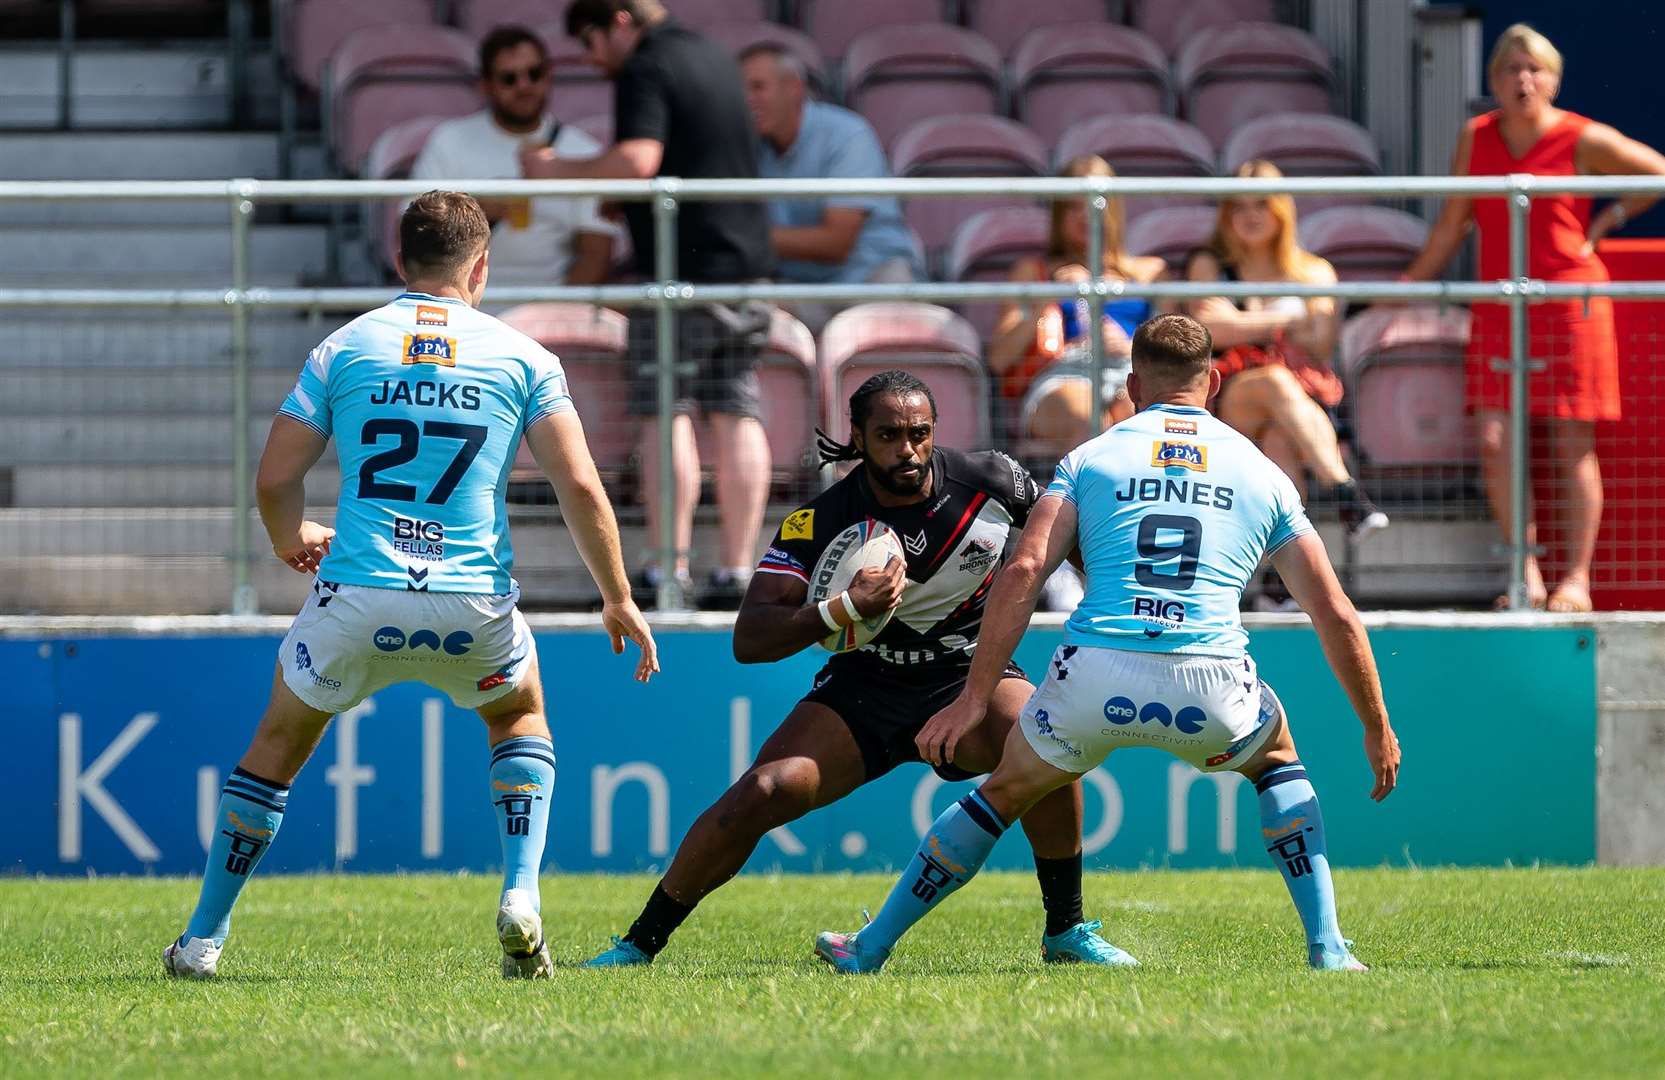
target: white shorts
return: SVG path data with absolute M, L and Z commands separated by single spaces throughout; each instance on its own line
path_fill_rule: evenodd
M 1164 749 L 1203 771 L 1231 770 L 1249 759 L 1275 729 L 1284 710 L 1270 687 L 1259 679 L 1253 660 L 1131 651 L 1114 648 L 1064 645 L 1054 652 L 1047 677 L 1025 705 L 1019 721 L 1032 748 L 1045 762 L 1067 772 L 1084 773 L 1098 766 L 1113 749 L 1142 746 Z
M 337 714 L 390 684 L 416 680 L 443 692 L 460 708 L 478 708 L 517 689 L 534 665 L 536 647 L 529 627 L 516 607 L 518 592 L 503 594 L 420 592 L 319 582 L 287 632 L 278 655 L 285 684 L 308 706 Z

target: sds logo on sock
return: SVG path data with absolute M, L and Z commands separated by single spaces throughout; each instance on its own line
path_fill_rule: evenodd
M 1275 858 L 1283 858 L 1292 878 L 1297 878 L 1312 872 L 1312 865 L 1308 853 L 1304 833 L 1311 831 L 1304 818 L 1298 818 L 1287 827 L 1292 831 L 1273 837 L 1267 837 L 1267 852 Z

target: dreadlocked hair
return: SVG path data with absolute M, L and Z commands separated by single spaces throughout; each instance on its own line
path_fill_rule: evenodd
M 815 430 L 817 438 L 817 449 L 823 466 L 842 462 L 863 460 L 863 454 L 855 445 L 854 432 L 862 429 L 870 415 L 873 399 L 884 394 L 893 393 L 902 396 L 914 393 L 922 394 L 929 403 L 933 421 L 938 413 L 933 393 L 922 380 L 910 373 L 899 369 L 892 369 L 875 374 L 863 382 L 849 399 L 849 409 L 851 440 L 845 443 L 838 442 L 817 426 Z

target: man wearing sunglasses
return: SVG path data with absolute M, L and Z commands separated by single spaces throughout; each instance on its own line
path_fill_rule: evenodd
M 601 151 L 598 142 L 578 128 L 561 123 L 550 113 L 551 67 L 544 43 L 526 28 L 504 25 L 490 31 L 480 44 L 481 87 L 488 109 L 437 125 L 413 167 L 412 177 L 429 180 L 505 179 L 522 177 L 520 154 L 523 147 L 547 148 L 561 158 L 590 158 Z M 597 200 L 545 199 L 526 200 L 484 199 L 480 202 L 492 224 L 492 282 L 500 284 L 597 284 L 608 278 L 618 227 L 600 215 Z

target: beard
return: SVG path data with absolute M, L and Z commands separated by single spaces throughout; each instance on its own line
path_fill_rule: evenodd
M 930 474 L 928 463 L 921 463 L 916 466 L 902 465 L 882 470 L 870 464 L 867 467 L 869 478 L 878 487 L 893 495 L 905 497 L 922 494 Z M 910 468 L 918 471 L 909 472 Z

